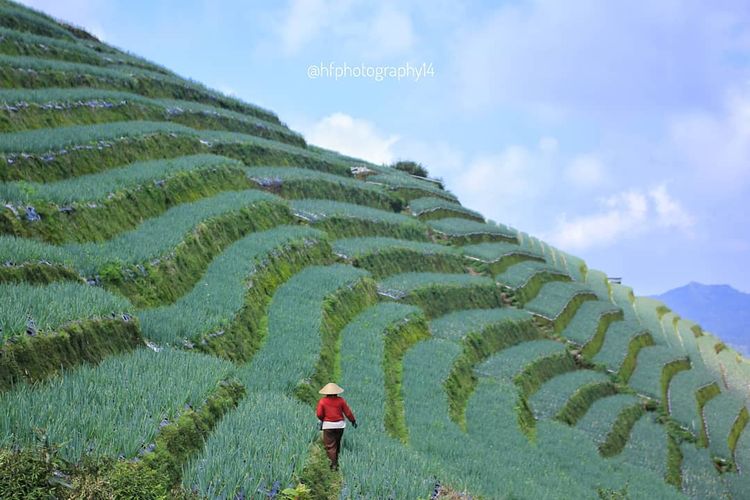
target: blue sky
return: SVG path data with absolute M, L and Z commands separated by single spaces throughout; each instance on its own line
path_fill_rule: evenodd
M 585 259 L 589 266 L 623 278 L 639 295 L 658 293 L 691 281 L 728 284 L 750 293 L 750 223 L 747 219 L 750 195 L 750 4 L 746 1 L 536 0 L 495 2 L 311 0 L 268 2 L 200 0 L 25 0 L 27 4 L 84 27 L 108 42 L 157 62 L 181 74 L 270 109 L 313 143 L 378 162 L 412 158 L 423 163 L 433 175 L 442 177 L 463 203 L 492 219 L 519 227 Z M 396 67 L 431 65 L 434 74 L 418 79 L 308 78 L 309 65 Z

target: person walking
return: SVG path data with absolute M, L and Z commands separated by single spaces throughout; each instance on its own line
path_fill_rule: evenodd
M 339 396 L 344 390 L 336 384 L 332 382 L 320 389 L 319 393 L 325 396 L 319 400 L 316 411 L 317 417 L 320 421 L 320 428 L 323 433 L 323 442 L 326 452 L 331 463 L 331 470 L 338 470 L 338 457 L 342 438 L 346 423 L 344 416 L 351 422 L 353 427 L 357 428 L 356 418 L 344 398 Z

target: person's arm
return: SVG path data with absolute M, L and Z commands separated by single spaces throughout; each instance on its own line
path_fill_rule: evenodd
M 342 409 L 344 413 L 350 422 L 355 423 L 356 423 L 356 419 L 353 413 L 349 407 L 346 401 L 342 398 Z
M 324 420 L 325 413 L 324 410 L 323 399 L 321 398 L 318 403 L 316 412 L 318 420 Z

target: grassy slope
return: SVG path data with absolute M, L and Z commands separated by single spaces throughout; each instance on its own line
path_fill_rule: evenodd
M 34 425 L 49 428 L 40 448 L 34 447 L 34 429 L 15 413 L 0 414 L 25 444 L 21 451 L 6 437 L 0 450 L 0 488 L 18 496 L 184 497 L 180 482 L 206 493 L 223 489 L 204 480 L 229 474 L 249 498 L 297 485 L 300 498 L 332 488 L 346 497 L 369 491 L 377 495 L 417 492 L 459 490 L 496 495 L 507 477 L 517 495 L 550 495 L 559 490 L 584 496 L 675 495 L 670 483 L 693 497 L 748 482 L 743 460 L 749 455 L 746 404 L 732 385 L 747 377 L 719 347 L 699 338 L 700 328 L 683 328 L 671 313 L 607 283 L 605 274 L 523 232 L 486 222 L 433 182 L 308 145 L 269 111 L 229 98 L 136 57 L 107 46 L 38 12 L 0 1 L 0 199 L 0 235 L 2 310 L 0 317 L 0 387 L 8 401 L 23 401 L 37 412 Z M 55 424 L 43 410 L 72 404 L 54 392 L 85 385 L 91 399 L 108 394 L 126 409 L 109 418 L 106 402 L 86 404 L 84 416 L 124 426 L 140 411 L 151 414 L 139 423 L 152 446 L 139 462 L 117 460 L 118 451 L 102 449 L 101 457 L 80 460 L 84 444 L 67 423 Z M 352 402 L 373 420 L 345 446 L 344 475 L 329 474 L 308 425 L 317 385 L 342 376 L 351 381 Z M 294 455 L 250 453 L 258 478 L 241 478 L 244 468 L 222 447 L 228 432 L 265 420 L 252 409 L 273 404 L 278 395 L 286 412 L 269 413 L 295 430 Z M 196 371 L 225 367 L 201 385 L 160 383 L 145 367 L 120 378 L 111 376 L 115 361 L 143 356 L 145 338 L 189 347 L 174 356 L 195 362 Z M 491 381 L 477 370 L 521 349 L 540 334 L 560 350 L 524 367 L 511 385 Z M 217 217 L 249 187 L 279 195 L 257 198 L 260 207 L 232 219 Z M 395 463 L 370 464 L 382 458 L 367 440 L 387 440 L 387 460 L 410 460 L 416 477 L 389 482 Z M 458 343 L 443 354 L 441 342 L 417 343 L 427 336 L 424 320 L 449 313 L 433 335 Z M 129 383 L 169 401 L 167 408 L 155 409 L 159 399 L 128 405 Z M 529 461 L 529 437 L 535 459 L 550 465 L 548 479 L 535 478 Z M 467 323 L 496 315 L 509 323 L 471 330 Z M 372 309 L 376 288 L 366 272 L 379 281 L 379 291 L 411 306 L 383 301 Z M 440 444 L 446 431 L 468 446 L 458 454 Z M 480 417 L 488 412 L 522 425 L 517 429 Z M 194 457 L 207 456 L 222 471 L 206 472 Z M 295 314 L 309 294 L 319 294 L 305 316 Z M 431 375 L 432 393 L 409 382 Z M 123 433 L 123 448 L 149 444 Z M 402 359 L 412 368 L 401 394 Z M 193 204 L 208 210 L 179 219 Z M 163 428 L 154 419 L 158 410 L 170 415 Z M 434 412 L 414 411 L 417 396 Z M 319 268 L 338 258 L 354 265 Z M 720 456 L 723 474 L 715 474 L 712 455 Z M 352 175 L 350 167 L 368 167 L 371 173 Z M 579 443 L 579 430 L 597 445 Z M 644 463 L 667 480 L 639 469 Z M 21 382 L 51 380 L 33 388 Z M 305 275 L 313 280 L 294 292 Z M 372 373 L 355 369 L 365 361 Z M 508 306 L 528 309 L 506 314 Z M 84 284 L 82 277 L 109 290 Z M 371 387 L 374 399 L 361 400 Z

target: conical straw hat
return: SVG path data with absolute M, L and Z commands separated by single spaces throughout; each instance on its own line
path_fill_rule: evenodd
M 335 383 L 332 382 L 327 384 L 322 388 L 320 389 L 319 393 L 326 395 L 335 395 L 343 393 L 345 389 L 343 389 Z

